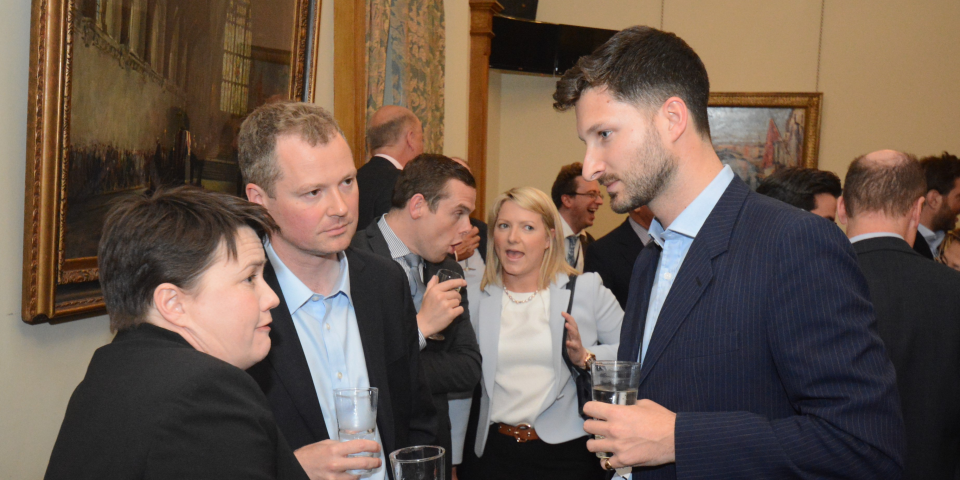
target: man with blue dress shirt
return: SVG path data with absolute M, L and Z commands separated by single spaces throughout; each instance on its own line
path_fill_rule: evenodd
M 586 145 L 583 177 L 606 185 L 614 211 L 622 213 L 646 203 L 656 216 L 649 229 L 656 246 L 643 249 L 636 261 L 621 333 L 619 360 L 641 361 L 638 403 L 632 406 L 587 403 L 585 431 L 605 438 L 588 441 L 589 450 L 614 453 L 601 464 L 624 475 L 630 466 L 636 479 L 711 478 L 900 478 L 902 470 L 903 430 L 893 368 L 879 337 L 867 287 L 849 242 L 833 223 L 753 192 L 722 163 L 713 149 L 707 115 L 710 80 L 697 54 L 679 36 L 646 27 L 633 27 L 620 32 L 564 74 L 554 95 L 556 109 L 576 108 L 577 132 Z
M 280 298 L 280 305 L 272 310 L 271 350 L 267 357 L 248 371 L 262 387 L 282 433 L 295 452 L 310 449 L 315 467 L 325 472 L 328 478 L 340 478 L 352 470 L 373 470 L 363 478 L 388 479 L 384 463 L 392 449 L 436 443 L 436 415 L 421 368 L 416 314 L 403 270 L 396 264 L 372 254 L 347 248 L 356 228 L 358 192 L 351 152 L 332 116 L 319 106 L 283 101 L 258 108 L 242 123 L 239 140 L 240 164 L 249 200 L 265 206 L 282 230 L 265 247 L 268 261 L 263 277 Z M 379 388 L 377 423 L 373 440 L 338 441 L 338 428 L 333 395 L 334 388 Z

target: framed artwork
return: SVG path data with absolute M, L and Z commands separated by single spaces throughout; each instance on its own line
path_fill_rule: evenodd
M 168 186 L 191 184 L 214 190 L 240 194 L 242 188 L 237 161 L 237 132 L 245 116 L 259 105 L 281 99 L 313 100 L 321 0 L 33 0 L 31 38 L 25 210 L 22 319 L 30 324 L 104 313 L 98 279 L 97 248 L 105 214 L 115 199 Z
M 819 144 L 821 93 L 711 93 L 708 108 L 708 117 L 713 145 L 720 159 L 754 190 L 766 176 L 781 168 L 799 166 L 816 169 Z

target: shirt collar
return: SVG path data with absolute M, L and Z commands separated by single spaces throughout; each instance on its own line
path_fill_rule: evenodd
M 855 236 L 850 238 L 851 244 L 861 241 L 870 239 L 875 238 L 888 237 L 892 237 L 904 240 L 902 236 L 898 234 L 890 232 L 872 232 Z
M 935 232 L 931 230 L 922 224 L 918 224 L 918 230 L 920 234 L 925 238 L 928 243 L 934 242 L 940 232 Z
M 694 239 L 701 228 L 735 176 L 729 165 L 724 167 L 700 194 L 689 204 L 666 230 L 674 232 Z M 663 247 L 665 230 L 660 223 L 658 219 L 654 218 L 649 229 L 650 235 L 659 246 Z
M 308 287 L 286 266 L 273 249 L 272 244 L 268 241 L 265 245 L 265 252 L 275 272 L 290 314 L 292 315 L 316 294 Z M 352 302 L 350 287 L 348 261 L 344 252 L 338 252 L 340 267 L 335 289 L 324 298 L 331 298 L 342 293 Z
M 584 236 L 584 230 L 578 233 L 573 231 L 562 215 L 560 217 L 563 234 L 563 238 L 567 238 L 574 235 L 579 236 Z
M 397 169 L 402 170 L 403 170 L 404 167 L 394 158 L 388 155 L 384 154 L 380 153 L 382 154 L 377 154 L 374 156 L 378 156 L 383 158 L 387 160 L 394 165 Z
M 644 244 L 649 243 L 650 235 L 648 230 L 641 225 L 632 218 L 628 216 L 628 221 L 631 227 Z
M 390 227 L 386 220 L 386 215 L 383 215 L 377 223 L 382 233 L 390 251 L 391 257 L 396 261 L 400 261 L 408 254 L 412 253 L 409 249 Z

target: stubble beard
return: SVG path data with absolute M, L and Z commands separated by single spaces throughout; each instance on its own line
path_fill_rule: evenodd
M 947 204 L 945 197 L 943 203 L 935 218 L 934 224 L 932 230 L 937 231 L 947 231 L 952 230 L 956 223 L 957 217 Z
M 619 180 L 622 184 L 622 190 L 617 193 L 610 193 L 610 202 L 611 208 L 615 213 L 623 214 L 650 203 L 659 196 L 670 182 L 677 169 L 677 158 L 663 148 L 659 135 L 654 129 L 653 134 L 638 151 L 628 170 L 620 176 L 605 174 L 600 177 L 600 183 L 606 185 L 611 182 Z M 647 165 L 645 170 L 643 164 Z

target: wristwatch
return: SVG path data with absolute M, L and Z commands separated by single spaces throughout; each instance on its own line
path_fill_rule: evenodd
M 585 360 L 583 369 L 587 371 L 593 370 L 591 369 L 596 360 L 596 355 L 588 350 L 587 351 L 587 356 Z

